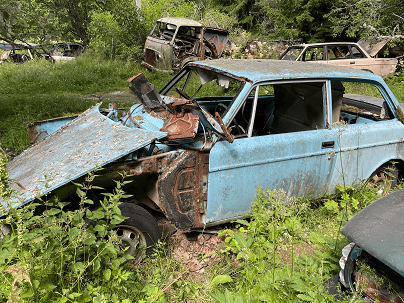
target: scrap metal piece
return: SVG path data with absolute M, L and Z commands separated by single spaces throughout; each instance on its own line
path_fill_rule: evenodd
M 101 114 L 99 110 L 100 104 L 98 104 L 82 114 L 77 118 L 33 146 L 15 158 L 8 164 L 9 178 L 18 182 L 28 190 L 23 192 L 15 183 L 9 185 L 22 195 L 12 206 L 17 207 L 33 200 L 36 196 L 48 193 L 84 175 L 88 172 L 119 159 L 149 144 L 154 140 L 164 138 L 168 133 L 127 127 L 115 122 Z M 6 207 L 5 201 L 0 199 L 1 203 Z
M 78 114 L 74 115 L 56 118 L 44 120 L 28 124 L 27 127 L 27 131 L 29 139 L 30 144 L 33 144 L 41 140 L 50 134 L 54 132 L 79 116 Z
M 151 109 L 161 106 L 163 102 L 159 94 L 154 85 L 149 82 L 143 72 L 127 80 L 133 84 L 129 87 L 142 104 Z
M 183 139 L 190 138 L 194 138 L 197 132 L 199 123 L 199 116 L 188 112 L 181 115 L 174 115 L 170 114 L 169 119 L 165 125 L 159 130 L 168 133 L 167 140 Z
M 216 120 L 219 124 L 223 132 L 224 136 L 225 139 L 230 143 L 232 143 L 234 140 L 234 135 L 231 135 L 229 129 L 227 129 L 222 120 L 218 112 L 215 113 L 215 118 Z

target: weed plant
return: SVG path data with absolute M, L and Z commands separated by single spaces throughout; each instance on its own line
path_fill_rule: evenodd
M 364 186 L 357 189 L 350 187 L 345 188 L 340 186 L 337 195 L 325 199 L 325 207 L 318 207 L 319 201 L 303 200 L 291 202 L 284 192 L 258 189 L 257 199 L 251 203 L 251 220 L 237 220 L 238 230 L 225 230 L 220 234 L 226 236 L 226 246 L 222 253 L 233 256 L 238 262 L 232 274 L 218 276 L 213 279 L 218 287 L 211 295 L 218 303 L 233 302 L 335 302 L 335 298 L 329 294 L 324 286 L 324 282 L 339 272 L 340 268 L 338 262 L 341 255 L 341 250 L 349 241 L 340 235 L 340 222 L 344 223 L 359 210 L 375 198 L 375 190 Z M 361 300 L 349 298 L 349 302 L 362 302 Z M 344 301 L 342 293 L 339 300 Z
M 90 173 L 83 184 L 77 184 L 77 193 L 81 199 L 80 208 L 73 210 L 68 209 L 68 202 L 63 202 L 53 199 L 48 201 L 46 196 L 38 197 L 35 203 L 31 203 L 26 207 L 15 209 L 10 208 L 12 201 L 16 198 L 7 186 L 7 176 L 5 163 L 3 155 L 0 170 L 2 189 L 1 193 L 8 205 L 9 214 L 0 220 L 0 226 L 10 226 L 10 232 L 1 239 L 0 254 L 0 273 L 2 284 L 0 291 L 0 302 L 59 302 L 121 302 L 125 303 L 134 302 L 129 297 L 134 295 L 134 290 L 139 289 L 139 273 L 128 271 L 121 266 L 122 262 L 132 258 L 128 255 L 121 255 L 122 251 L 119 240 L 113 230 L 117 224 L 121 223 L 124 219 L 118 207 L 120 199 L 127 197 L 121 188 L 125 182 L 124 178 L 118 182 L 114 193 L 109 193 L 101 203 L 101 208 L 91 211 L 86 207 L 94 202 L 86 197 L 86 193 L 96 175 Z M 7 214 L 7 210 L 2 206 L 0 210 L 1 214 Z M 94 224 L 88 224 L 90 219 Z M 129 295 L 128 289 L 132 289 Z

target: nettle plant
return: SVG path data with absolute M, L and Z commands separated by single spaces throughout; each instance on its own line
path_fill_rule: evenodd
M 36 302 L 131 302 L 126 299 L 122 300 L 121 295 L 126 293 L 124 281 L 133 273 L 126 271 L 120 264 L 133 257 L 124 253 L 117 235 L 114 231 L 115 226 L 125 219 L 121 214 L 119 207 L 121 199 L 128 197 L 122 190 L 122 185 L 128 182 L 124 174 L 121 181 L 116 181 L 116 187 L 114 193 L 107 193 L 99 208 L 93 211 L 86 207 L 93 204 L 93 200 L 87 198 L 86 192 L 91 188 L 91 183 L 96 176 L 93 172 L 88 174 L 83 184 L 77 184 L 77 193 L 81 200 L 79 209 L 68 210 L 68 202 L 59 201 L 55 198 L 48 200 L 46 196 L 38 197 L 36 201 L 24 207 L 15 210 L 8 206 L 9 214 L 2 206 L 0 213 L 6 214 L 0 221 L 3 231 L 10 231 L 2 237 L 0 245 L 0 277 L 2 284 L 0 291 L 0 301 L 9 300 L 13 302 L 27 301 Z M 8 176 L 6 168 L 7 161 L 4 155 L 0 159 L 0 182 L 1 196 L 10 204 L 14 194 L 7 186 Z
M 222 285 L 211 296 L 218 302 L 292 302 L 296 301 L 319 302 L 333 302 L 334 298 L 327 293 L 322 284 L 326 280 L 338 271 L 338 258 L 333 247 L 335 240 L 315 232 L 310 232 L 303 226 L 311 209 L 306 200 L 293 201 L 282 191 L 263 190 L 259 188 L 257 192 L 256 200 L 252 202 L 250 221 L 244 220 L 237 220 L 238 230 L 226 230 L 221 232 L 221 236 L 226 235 L 227 244 L 224 253 L 235 256 L 237 264 L 233 274 L 218 276 L 214 278 L 215 285 Z

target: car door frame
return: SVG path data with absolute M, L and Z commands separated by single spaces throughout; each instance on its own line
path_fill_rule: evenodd
M 309 83 L 318 82 L 322 83 L 324 128 L 320 129 L 289 133 L 272 134 L 263 136 L 251 137 L 251 132 L 247 138 L 236 139 L 232 144 L 224 140 L 216 142 L 210 152 L 208 186 L 207 212 L 203 222 L 207 226 L 227 222 L 239 218 L 245 217 L 249 212 L 251 203 L 259 186 L 264 189 L 279 190 L 283 189 L 289 196 L 294 197 L 304 194 L 319 196 L 328 190 L 328 182 L 332 174 L 331 168 L 335 166 L 335 157 L 328 156 L 337 151 L 336 138 L 336 132 L 329 128 L 332 113 L 331 102 L 331 82 L 327 79 L 294 79 L 296 80 L 272 81 L 261 82 L 251 85 L 247 94 L 240 100 L 233 107 L 228 113 L 232 113 L 232 117 L 226 117 L 227 127 L 235 116 L 252 91 L 261 85 L 291 83 Z M 296 176 L 292 179 L 287 174 L 273 181 L 268 175 L 268 166 L 273 166 L 274 171 L 294 170 Z M 304 182 L 313 182 L 313 187 L 309 190 L 316 188 L 317 192 L 303 193 L 302 187 Z M 301 154 L 287 154 L 286 150 L 291 150 L 290 146 L 300 149 Z M 274 150 L 278 158 L 272 158 L 259 157 L 264 153 L 270 154 Z M 305 149 L 301 144 L 305 141 L 310 152 L 303 156 Z M 299 170 L 299 165 L 311 170 L 306 172 Z M 250 161 L 248 155 L 255 155 L 255 161 Z M 321 188 L 316 184 L 321 179 Z M 245 177 L 245 181 L 240 180 L 240 176 Z M 288 163 L 288 156 L 290 161 L 295 163 Z M 315 142 L 317 137 L 322 138 Z M 286 142 L 281 142 L 282 138 Z M 296 182 L 295 187 L 292 182 Z

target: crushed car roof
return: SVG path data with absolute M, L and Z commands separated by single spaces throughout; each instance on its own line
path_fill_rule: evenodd
M 184 18 L 174 17 L 166 17 L 158 19 L 160 20 L 157 21 L 160 22 L 172 24 L 179 26 L 195 26 L 200 27 L 203 25 L 198 22 L 194 20 Z
M 207 60 L 187 63 L 190 66 L 201 66 L 209 69 L 223 72 L 238 77 L 243 78 L 250 82 L 258 82 L 268 80 L 301 79 L 304 78 L 331 78 L 340 79 L 357 78 L 371 80 L 381 80 L 381 77 L 368 72 L 344 67 L 327 65 L 307 62 L 288 61 L 265 59 L 219 59 L 215 60 Z

